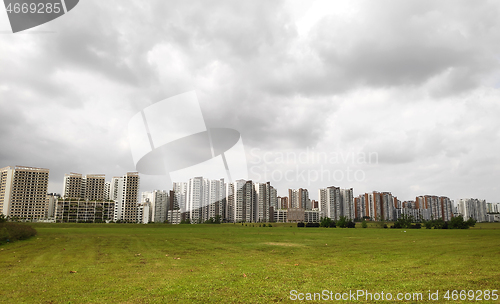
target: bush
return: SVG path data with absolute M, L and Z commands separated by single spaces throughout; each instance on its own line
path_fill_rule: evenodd
M 299 222 L 298 224 L 297 222 L 297 227 L 305 227 L 305 224 L 303 222 Z
M 474 227 L 476 222 L 476 220 L 472 218 L 469 218 L 466 222 L 469 227 Z
M 421 229 L 421 224 L 419 223 L 414 224 L 416 225 L 411 225 L 411 227 L 409 228 L 414 229 Z
M 320 223 L 308 223 L 310 222 L 306 223 L 305 227 L 320 227 Z
M 262 227 L 266 227 L 266 223 L 265 225 L 264 223 Z
M 336 223 L 338 227 L 342 228 L 346 228 L 347 226 L 348 221 L 349 221 L 347 217 L 343 216 L 341 216 L 337 222 L 338 223 Z
M 368 227 L 367 223 L 365 219 L 363 219 L 362 224 L 362 228 L 367 228 Z
M 394 227 L 397 228 L 411 228 L 412 226 L 412 222 L 414 222 L 414 220 L 413 216 L 405 214 L 402 214 L 394 224 Z
M 268 224 L 268 227 L 272 227 L 272 225 L 270 224 Z
M 221 217 L 222 216 L 218 215 L 214 218 L 212 217 L 204 222 L 204 224 L 221 224 Z
M 32 227 L 28 225 L 9 222 L 5 222 L 0 224 L 0 243 L 11 242 L 19 240 L 24 240 L 36 235 L 37 231 Z
M 335 221 L 331 221 L 330 226 L 328 227 L 332 228 L 336 228 L 336 224 Z
M 352 221 L 348 221 L 347 225 L 345 226 L 348 228 L 355 228 L 355 223 Z
M 332 221 L 335 225 L 334 221 L 331 220 L 333 219 L 326 217 L 322 217 L 320 223 L 320 227 L 327 227 L 325 228 L 331 227 Z

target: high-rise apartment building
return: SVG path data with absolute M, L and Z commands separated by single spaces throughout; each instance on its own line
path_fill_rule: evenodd
M 63 192 L 63 198 L 78 198 L 87 199 L 92 201 L 101 200 L 105 200 L 109 199 L 109 194 L 107 194 L 106 187 L 105 174 L 89 174 L 85 176 L 81 174 L 77 173 L 70 173 L 64 175 Z
M 452 207 L 451 200 L 446 197 L 440 197 L 432 195 L 425 195 L 416 197 L 415 204 L 415 208 L 418 209 L 424 210 L 422 213 L 422 219 L 425 220 L 438 219 L 442 219 L 446 221 L 450 220 L 452 216 Z
M 234 182 L 227 185 L 227 191 L 228 207 L 229 215 L 228 217 L 230 222 L 252 222 L 254 209 L 255 189 L 252 181 L 238 180 Z
M 49 175 L 49 169 L 38 168 L 30 167 L 17 166 L 13 167 L 7 167 L 0 169 L 0 209 L 3 214 L 15 218 L 29 220 L 33 220 L 45 218 L 48 214 L 48 207 L 47 194 Z
M 353 189 L 351 188 L 349 189 L 340 189 L 340 197 L 342 202 L 341 205 L 341 209 L 340 213 L 349 219 L 353 219 L 355 218 L 354 213 L 354 208 Z
M 142 220 L 138 218 L 139 188 L 140 180 L 138 172 L 129 172 L 121 177 L 113 177 L 111 182 L 110 193 L 110 199 L 116 202 L 115 206 L 114 219 L 116 221 L 134 222 L 135 223 Z
M 459 199 L 457 206 L 457 212 L 462 215 L 465 220 L 472 218 L 479 222 L 483 222 L 487 220 L 486 216 L 487 214 L 487 208 L 486 201 L 478 199 L 469 198 L 467 199 Z
M 186 203 L 187 199 L 187 188 L 188 190 L 187 182 L 175 182 L 173 183 L 173 187 L 174 197 L 173 195 L 174 204 L 177 205 L 181 212 L 181 213 L 185 213 L 187 211 L 187 207 Z
M 56 198 L 55 215 L 56 222 L 71 222 L 102 223 L 112 221 L 114 216 L 115 205 L 115 201 L 98 200 L 100 201 L 91 201 L 87 199 L 79 198 Z
M 276 189 L 268 183 L 254 183 L 255 194 L 255 200 L 253 208 L 253 222 L 267 222 L 271 219 L 270 208 L 276 209 L 277 205 L 277 193 Z
M 309 198 L 309 194 L 307 189 L 303 189 L 302 188 L 298 189 L 289 189 L 289 196 L 288 200 L 289 204 L 289 208 L 301 208 L 307 210 L 311 210 L 311 202 Z
M 148 222 L 164 223 L 167 218 L 167 210 L 169 202 L 169 196 L 167 191 L 161 190 L 155 190 L 151 191 L 142 192 L 141 198 L 141 203 L 149 203 L 148 207 L 150 208 L 149 213 L 149 217 Z
M 73 173 L 65 174 L 64 179 L 62 196 L 65 198 L 82 198 L 82 182 L 83 178 L 82 174 L 71 172 Z
M 328 217 L 334 220 L 339 220 L 343 216 L 351 219 L 355 219 L 355 205 L 353 195 L 353 189 L 341 189 L 338 187 L 330 186 L 330 187 L 319 189 L 319 199 L 318 206 L 322 217 Z
M 87 174 L 85 178 L 83 179 L 82 184 L 82 188 L 84 189 L 83 194 L 83 198 L 92 201 L 102 200 L 106 199 L 105 182 L 105 174 Z

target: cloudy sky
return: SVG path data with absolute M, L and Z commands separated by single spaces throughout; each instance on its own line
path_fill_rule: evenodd
M 0 166 L 24 165 L 51 169 L 49 191 L 61 193 L 64 173 L 105 173 L 108 178 L 135 170 L 127 134 L 128 121 L 140 110 L 168 97 L 192 90 L 196 91 L 207 126 L 233 128 L 241 133 L 247 156 L 250 179 L 271 182 L 284 197 L 288 188 L 307 187 L 314 199 L 318 188 L 329 186 L 353 187 L 355 195 L 369 191 L 390 191 L 403 201 L 425 194 L 443 195 L 455 199 L 467 197 L 482 198 L 490 202 L 500 202 L 500 2 L 489 1 L 171 1 L 85 0 L 67 14 L 53 21 L 26 31 L 12 34 L 6 12 L 0 9 Z M 164 177 L 142 176 L 142 190 L 171 189 Z

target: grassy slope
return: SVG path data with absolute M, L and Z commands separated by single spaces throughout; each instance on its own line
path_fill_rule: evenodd
M 342 293 L 351 289 L 364 289 L 374 292 L 423 292 L 427 296 L 427 290 L 467 289 L 500 289 L 500 267 L 498 261 L 500 250 L 500 229 L 484 229 L 498 227 L 493 224 L 470 230 L 438 230 L 356 229 L 290 228 L 288 224 L 270 228 L 252 227 L 231 224 L 219 225 L 132 225 L 40 224 L 35 226 L 39 233 L 35 238 L 0 247 L 0 301 L 11 303 L 76 303 L 99 302 L 113 303 L 228 302 L 263 303 L 287 301 L 291 288 L 303 292 L 320 292 L 324 289 Z

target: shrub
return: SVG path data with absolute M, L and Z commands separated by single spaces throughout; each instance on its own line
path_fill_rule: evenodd
M 416 229 L 421 229 L 421 224 L 419 223 L 414 224 L 416 225 L 411 225 L 411 227 L 409 228 Z
M 263 224 L 262 227 L 266 227 L 266 224 Z
M 297 222 L 297 227 L 305 227 L 305 224 L 303 222 L 299 222 L 298 224 Z
M 320 223 L 320 227 L 331 227 L 331 223 L 333 222 L 331 218 L 326 217 L 322 217 Z
M 330 226 L 328 227 L 332 228 L 336 228 L 336 224 L 335 221 L 331 221 Z
M 348 221 L 347 225 L 345 226 L 348 228 L 355 228 L 355 223 L 352 221 Z
M 469 218 L 466 222 L 469 227 L 474 227 L 476 222 L 476 220 L 472 218 Z
M 348 221 L 347 217 L 343 216 L 341 216 L 337 222 L 336 225 L 341 228 L 346 228 L 347 226 Z
M 212 217 L 204 222 L 204 224 L 221 224 L 221 217 L 222 216 L 218 215 L 214 218 Z
M 308 223 L 310 222 L 306 223 L 305 227 L 320 227 L 320 224 L 318 223 Z
M 447 228 L 450 229 L 467 229 L 474 226 L 476 222 L 473 218 L 469 218 L 469 220 L 465 221 L 464 220 L 462 216 L 460 215 L 461 216 L 453 217 L 448 223 Z M 443 227 L 443 229 L 447 229 L 445 228 Z
M 268 224 L 268 227 L 272 227 L 272 225 L 270 224 Z
M 28 225 L 9 222 L 4 223 L 0 224 L 0 243 L 11 242 L 19 240 L 24 240 L 36 235 L 37 231 L 32 227 Z
M 412 223 L 414 220 L 413 216 L 405 214 L 402 214 L 394 224 L 394 227 L 397 228 L 411 228 L 412 224 Z
M 362 224 L 362 228 L 367 228 L 368 227 L 367 223 L 365 219 L 363 219 Z

